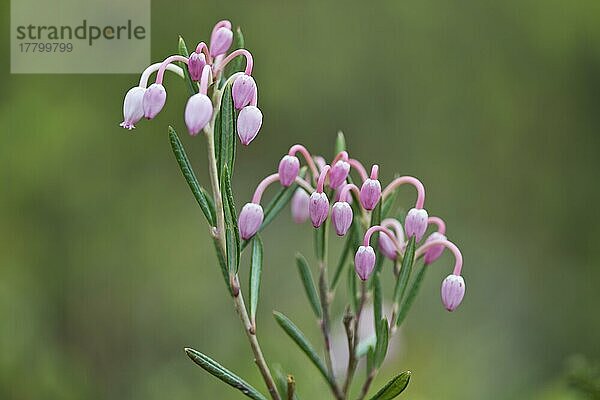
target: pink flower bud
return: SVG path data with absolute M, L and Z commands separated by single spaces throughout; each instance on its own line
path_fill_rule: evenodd
M 193 81 L 199 81 L 201 77 L 202 71 L 206 63 L 206 59 L 204 54 L 202 53 L 193 52 L 189 57 L 188 64 L 188 69 L 190 76 Z
M 329 211 L 329 202 L 327 197 L 325 193 L 314 192 L 310 197 L 309 206 L 309 212 L 312 223 L 315 228 L 318 228 L 327 219 Z
M 374 249 L 370 246 L 360 246 L 355 255 L 355 270 L 361 280 L 366 281 L 369 277 L 373 271 L 376 259 Z
M 286 187 L 290 186 L 295 180 L 298 175 L 300 164 L 299 159 L 295 156 L 285 155 L 281 160 L 279 164 L 278 170 L 279 178 L 281 184 Z
M 238 77 L 235 80 L 232 87 L 232 94 L 234 105 L 236 109 L 240 110 L 251 103 L 255 99 L 257 95 L 257 89 L 256 84 L 252 76 L 243 74 Z
M 329 186 L 334 189 L 338 188 L 345 182 L 350 170 L 350 164 L 347 162 L 342 160 L 338 160 L 332 167 L 329 174 Z
M 464 280 L 462 276 L 452 274 L 445 278 L 442 284 L 441 290 L 441 294 L 442 302 L 445 308 L 449 311 L 453 311 L 459 306 L 463 299 L 465 292 L 465 284 Z
M 263 221 L 264 215 L 262 207 L 258 204 L 254 203 L 248 203 L 243 206 L 238 219 L 238 224 L 240 235 L 242 239 L 247 240 L 253 237 L 258 231 Z
M 445 248 L 443 245 L 436 245 L 431 247 L 425 252 L 424 257 L 424 264 L 430 264 L 437 260 L 442 254 Z M 438 232 L 434 232 L 430 235 L 429 235 L 425 242 L 425 244 L 432 241 L 437 240 L 447 240 L 446 236 Z
M 379 248 L 382 254 L 387 258 L 391 260 L 396 260 L 398 255 L 397 249 L 392 240 L 385 234 L 379 234 L 378 242 Z
M 421 240 L 427 228 L 428 222 L 428 214 L 426 210 L 420 209 L 412 208 L 407 214 L 405 221 L 405 232 L 408 238 L 415 236 L 417 242 Z
M 124 121 L 119 125 L 125 128 L 130 130 L 135 128 L 135 124 L 144 116 L 144 112 L 142 104 L 144 96 L 146 89 L 142 87 L 137 86 L 130 89 L 125 96 L 123 108 Z
M 155 83 L 148 87 L 144 94 L 142 104 L 145 118 L 150 119 L 154 118 L 162 109 L 166 101 L 167 94 L 165 89 L 163 85 Z
M 190 134 L 193 136 L 197 135 L 208 123 L 212 117 L 213 111 L 212 103 L 208 96 L 199 93 L 189 97 L 185 110 L 184 117 L 186 125 Z
M 233 34 L 232 30 L 226 27 L 222 26 L 215 31 L 211 36 L 210 47 L 210 55 L 213 57 L 226 53 L 230 47 L 232 43 L 233 39 Z
M 337 202 L 333 205 L 332 210 L 332 222 L 336 232 L 338 236 L 343 236 L 346 234 L 352 223 L 353 217 L 353 212 L 351 207 L 348 202 Z
M 360 193 L 360 201 L 363 207 L 367 210 L 373 210 L 377 204 L 381 196 L 381 185 L 378 179 L 373 179 L 367 178 L 364 182 L 361 188 Z
M 243 145 L 248 145 L 256 137 L 261 126 L 263 117 L 261 112 L 256 106 L 246 106 L 239 113 L 237 121 L 237 130 L 240 140 Z
M 310 198 L 306 191 L 300 188 L 297 188 L 291 200 L 291 209 L 292 217 L 295 223 L 303 223 L 307 221 L 309 217 L 309 206 Z

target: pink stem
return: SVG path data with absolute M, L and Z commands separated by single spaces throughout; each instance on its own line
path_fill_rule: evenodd
M 409 184 L 415 187 L 417 191 L 417 199 L 415 204 L 415 208 L 422 209 L 424 205 L 425 197 L 425 189 L 422 183 L 416 178 L 409 176 L 404 176 L 395 179 L 386 187 L 382 194 L 382 198 L 384 199 L 388 196 L 398 187 L 404 184 Z
M 260 204 L 261 199 L 263 194 L 267 187 L 274 183 L 279 181 L 279 175 L 280 174 L 276 173 L 268 176 L 260 182 L 256 189 L 252 198 L 252 203 Z M 295 182 L 304 189 L 308 192 L 313 193 L 314 189 L 310 184 L 300 177 L 296 177 Z
M 446 225 L 444 221 L 440 218 L 438 217 L 432 216 L 428 218 L 428 223 L 437 225 L 438 229 L 438 233 L 443 234 L 445 234 L 446 230 Z
M 317 182 L 317 186 L 316 190 L 318 193 L 322 193 L 324 188 L 325 179 L 328 177 L 331 166 L 327 165 L 322 169 Z
M 379 167 L 377 164 L 373 164 L 370 176 L 371 181 L 372 180 L 376 180 L 378 179 L 378 175 Z
M 207 63 L 210 64 L 212 63 L 212 58 L 210 55 L 210 53 L 208 47 L 204 42 L 200 42 L 197 46 L 195 52 L 198 53 L 204 53 L 206 60 Z
M 253 67 L 253 58 L 251 54 L 248 50 L 244 49 L 237 49 L 231 53 L 221 61 L 215 69 L 215 76 L 219 72 L 223 70 L 228 63 L 238 56 L 244 56 L 246 59 L 246 67 L 244 71 L 246 75 L 251 75 Z
M 150 75 L 159 69 L 162 63 L 154 63 L 147 67 L 143 72 L 140 77 L 139 86 L 146 89 Z M 177 74 L 183 78 L 184 74 L 182 68 L 173 64 L 167 64 L 166 69 Z
M 453 254 L 455 258 L 455 264 L 453 272 L 454 275 L 460 275 L 462 267 L 463 262 L 463 258 L 461 253 L 457 246 L 453 243 L 447 240 L 434 240 L 424 244 L 424 245 L 417 249 L 415 253 L 415 259 L 416 259 L 425 254 L 426 251 L 432 247 L 442 245 L 449 249 Z
M 352 168 L 353 168 L 358 172 L 361 177 L 362 181 L 364 182 L 368 177 L 366 170 L 362 164 L 358 160 L 354 159 L 349 159 L 348 162 Z
M 212 78 L 211 73 L 211 69 L 210 65 L 205 65 L 202 71 L 202 73 L 200 81 L 200 87 L 199 89 L 200 93 L 206 95 L 207 93 L 208 87 Z
M 358 198 L 359 196 L 360 198 L 360 191 L 356 185 L 352 184 L 345 184 L 342 188 L 339 195 L 339 201 L 342 201 L 347 202 L 348 198 L 348 194 L 350 190 L 354 191 Z
M 295 156 L 299 151 L 303 155 L 310 169 L 314 180 L 319 176 L 319 172 L 309 151 L 302 145 L 297 144 L 292 146 L 289 150 L 288 155 Z
M 397 239 L 400 243 L 404 243 L 405 240 L 403 227 L 402 226 L 399 221 L 393 218 L 388 218 L 381 221 L 381 226 L 388 227 L 393 227 L 394 230 L 396 234 Z
M 334 166 L 335 165 L 337 161 L 341 160 L 346 161 L 348 161 L 348 153 L 345 151 L 341 151 L 341 152 L 337 154 L 333 161 L 332 160 L 331 165 Z
M 363 246 L 369 246 L 371 237 L 375 232 L 381 232 L 387 235 L 393 243 L 399 253 L 401 249 L 400 245 L 397 240 L 397 239 L 394 235 L 389 229 L 379 225 L 376 225 L 369 228 L 365 233 L 364 237 Z
M 166 58 L 162 63 L 159 68 L 155 82 L 158 84 L 162 84 L 164 76 L 165 71 L 167 68 L 167 66 L 173 62 L 178 61 L 188 64 L 188 60 L 186 57 L 178 55 L 173 55 L 171 56 Z

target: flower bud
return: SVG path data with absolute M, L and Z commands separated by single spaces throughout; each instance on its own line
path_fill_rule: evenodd
M 327 197 L 325 193 L 314 192 L 310 197 L 309 206 L 309 212 L 312 223 L 315 228 L 318 228 L 327 219 L 329 211 L 329 202 Z
M 137 86 L 130 89 L 125 96 L 123 107 L 123 111 L 124 119 L 120 126 L 130 130 L 134 128 L 136 123 L 144 116 L 144 112 L 142 104 L 144 96 L 146 89 L 139 86 Z
M 212 117 L 213 111 L 212 103 L 208 96 L 199 93 L 189 97 L 185 110 L 184 117 L 186 125 L 190 134 L 193 136 L 197 135 L 208 123 Z
M 167 94 L 165 89 L 163 85 L 155 83 L 148 87 L 144 94 L 142 104 L 145 118 L 150 119 L 154 118 L 162 109 L 166 101 Z
M 194 81 L 199 81 L 201 77 L 202 71 L 206 63 L 206 59 L 204 54 L 202 53 L 193 52 L 189 57 L 188 63 L 187 67 L 191 78 Z
M 264 215 L 263 210 L 260 204 L 252 203 L 248 203 L 243 206 L 238 219 L 238 224 L 240 235 L 242 239 L 247 240 L 253 237 L 258 231 L 263 221 Z
M 332 210 L 332 222 L 336 232 L 338 236 L 343 236 L 346 234 L 352 223 L 353 217 L 353 212 L 351 207 L 348 202 L 337 202 L 333 205 Z
M 430 264 L 437 260 L 442 254 L 445 248 L 443 245 L 434 245 L 427 250 L 424 255 L 424 264 Z M 447 240 L 446 236 L 438 232 L 434 232 L 430 235 L 429 235 L 425 242 L 425 244 L 432 241 L 441 240 Z
M 240 110 L 251 103 L 253 99 L 257 96 L 257 89 L 256 84 L 252 76 L 243 74 L 236 78 L 232 86 L 232 94 L 234 105 L 237 110 Z
M 366 281 L 369 277 L 373 271 L 376 259 L 375 252 L 371 246 L 360 246 L 355 255 L 355 270 L 361 280 Z
M 296 223 L 303 223 L 307 221 L 309 217 L 309 206 L 310 198 L 306 191 L 301 188 L 297 188 L 291 200 L 291 210 L 293 221 Z
M 408 238 L 415 236 L 417 242 L 421 240 L 427 228 L 428 222 L 428 214 L 426 210 L 420 209 L 412 208 L 407 214 L 405 221 L 405 232 Z
M 230 47 L 232 43 L 233 39 L 233 34 L 232 30 L 226 27 L 220 27 L 212 34 L 210 44 L 210 55 L 213 57 L 226 53 Z
M 239 113 L 237 121 L 237 129 L 240 140 L 243 145 L 247 145 L 256 137 L 261 126 L 263 117 L 261 112 L 256 106 L 246 106 Z
M 281 160 L 279 164 L 278 170 L 279 178 L 281 184 L 286 187 L 290 186 L 295 180 L 298 175 L 300 164 L 299 159 L 295 156 L 285 155 Z
M 465 284 L 464 280 L 462 276 L 452 274 L 445 278 L 442 284 L 441 290 L 441 294 L 442 302 L 445 308 L 449 311 L 453 311 L 459 306 L 463 299 L 465 292 Z
M 363 207 L 367 210 L 373 210 L 377 204 L 381 196 L 381 185 L 378 179 L 373 179 L 367 178 L 364 182 L 361 188 L 360 193 L 360 201 Z
M 378 242 L 379 248 L 382 254 L 387 258 L 391 260 L 396 260 L 398 255 L 398 251 L 393 241 L 384 233 L 379 234 Z
M 329 186 L 334 189 L 338 188 L 345 182 L 350 170 L 350 165 L 347 161 L 339 160 L 332 166 L 329 175 Z

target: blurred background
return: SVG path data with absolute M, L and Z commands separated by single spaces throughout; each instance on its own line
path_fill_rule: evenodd
M 330 159 L 337 129 L 345 131 L 350 152 L 366 164 L 380 163 L 383 182 L 399 173 L 419 176 L 428 188 L 428 210 L 447 219 L 449 238 L 462 247 L 468 293 L 459 311 L 445 313 L 439 299 L 439 283 L 451 271 L 452 259 L 447 254 L 433 267 L 397 341 L 399 355 L 387 363 L 375 386 L 396 372 L 409 369 L 414 373 L 407 399 L 593 399 L 572 386 L 573 367 L 590 372 L 600 359 L 600 276 L 596 240 L 600 233 L 598 172 L 600 165 L 600 1 L 495 1 L 261 2 L 154 0 L 152 6 L 152 59 L 160 60 L 176 51 L 179 33 L 190 43 L 208 39 L 213 24 L 224 17 L 241 26 L 253 55 L 265 125 L 250 147 L 239 151 L 234 184 L 239 206 L 248 200 L 259 179 L 272 172 L 289 145 L 299 142 Z M 171 123 L 183 134 L 183 108 L 188 94 L 183 81 L 168 75 L 169 102 L 153 122 L 142 121 L 131 133 L 120 128 L 123 95 L 139 78 L 133 75 L 9 75 L 9 37 L 4 31 L 0 115 L 3 133 L 0 153 L 0 399 L 237 399 L 242 397 L 191 363 L 181 349 L 187 345 L 207 353 L 263 389 L 220 275 L 203 218 L 178 169 L 168 143 L 167 126 Z M 292 259 L 297 248 L 312 259 L 312 227 L 293 225 L 288 210 L 264 232 L 266 261 L 259 315 L 259 333 L 268 359 L 295 374 L 303 399 L 327 398 L 320 378 L 271 318 L 271 309 L 283 311 L 298 323 L 316 344 L 319 338 Z M 201 181 L 206 182 L 205 142 L 200 138 L 183 138 Z M 8 1 L 1 3 L 2 26 L 10 26 Z M 246 283 L 248 260 L 244 259 L 242 278 Z M 331 238 L 334 251 L 342 241 Z

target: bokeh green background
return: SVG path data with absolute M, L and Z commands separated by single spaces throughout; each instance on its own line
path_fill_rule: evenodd
M 285 149 L 297 141 L 330 158 L 336 130 L 344 129 L 351 153 L 368 164 L 379 162 L 384 181 L 397 172 L 417 175 L 427 184 L 429 212 L 446 217 L 450 237 L 463 249 L 468 290 L 464 305 L 453 315 L 444 311 L 439 300 L 439 282 L 450 270 L 452 259 L 446 255 L 433 269 L 398 341 L 401 353 L 386 365 L 381 378 L 407 368 L 414 372 L 407 399 L 578 399 L 564 381 L 567 360 L 578 353 L 593 361 L 600 359 L 600 271 L 598 267 L 600 138 L 600 3 L 596 1 L 484 1 L 261 2 L 154 0 L 152 6 L 152 58 L 158 61 L 176 50 L 178 33 L 191 42 L 207 38 L 214 22 L 225 17 L 242 26 L 254 59 L 265 125 L 255 143 L 239 152 L 234 183 L 239 205 L 247 200 L 259 179 L 274 170 Z M 1 9 L 3 31 L 0 100 L 1 141 L 0 156 L 0 399 L 233 399 L 241 397 L 192 364 L 181 349 L 186 345 L 205 351 L 262 388 L 217 268 L 205 223 L 178 170 L 168 144 L 167 124 L 183 130 L 182 114 L 187 89 L 178 78 L 167 77 L 168 105 L 154 122 L 142 122 L 132 134 L 119 128 L 123 96 L 139 77 L 120 75 L 9 75 L 9 4 L 4 0 Z M 324 399 L 324 384 L 270 317 L 271 309 L 281 310 L 298 322 L 315 342 L 319 337 L 293 263 L 295 249 L 311 254 L 312 228 L 291 224 L 287 212 L 265 232 L 266 262 L 259 316 L 261 337 L 267 357 L 295 374 L 304 399 Z M 186 137 L 185 141 L 201 180 L 206 182 L 205 141 Z

